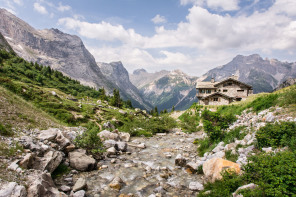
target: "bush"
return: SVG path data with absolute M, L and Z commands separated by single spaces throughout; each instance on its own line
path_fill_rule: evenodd
M 260 150 L 263 147 L 267 147 L 271 146 L 276 148 L 277 147 L 283 147 L 287 146 L 292 150 L 296 150 L 296 123 L 294 122 L 281 122 L 283 123 L 268 124 L 265 126 L 259 129 L 256 134 L 257 142 L 257 146 Z
M 216 141 L 220 141 L 223 137 L 226 128 L 227 129 L 228 128 L 230 124 L 236 120 L 235 116 L 232 114 L 227 114 L 221 115 L 220 113 L 216 112 L 212 112 L 206 109 L 206 110 L 203 111 L 202 114 L 204 129 L 208 136 L 212 142 Z
M 213 183 L 209 182 L 204 185 L 204 190 L 198 194 L 198 197 L 224 197 L 231 196 L 232 193 L 235 192 L 236 189 L 244 183 L 242 177 L 231 171 L 230 172 L 226 171 L 224 171 L 224 172 L 222 175 L 223 178 L 221 180 L 217 180 Z M 208 190 L 212 191 L 208 194 L 204 194 L 206 190 L 207 191 L 210 191 Z
M 285 151 L 284 152 L 280 152 L 276 154 L 262 154 L 249 157 L 249 163 L 242 169 L 245 171 L 244 178 L 247 182 L 251 183 L 252 182 L 258 185 L 261 189 L 265 196 L 292 196 L 296 195 L 296 152 Z
M 99 127 L 94 124 L 96 123 L 89 123 L 87 127 L 88 129 L 83 134 L 78 136 L 75 140 L 75 143 L 78 148 L 82 148 L 87 150 L 90 153 L 95 154 L 99 154 L 103 152 L 104 150 L 102 141 L 100 139 L 97 134 L 99 133 Z
M 245 196 L 264 196 L 268 197 L 279 196 L 296 196 L 296 153 L 289 151 L 275 153 L 269 154 L 263 153 L 249 157 L 249 162 L 245 166 L 241 167 L 244 172 L 241 176 L 233 173 L 224 172 L 221 180 L 217 180 L 213 183 L 209 182 L 210 183 L 205 184 L 205 190 L 198 195 L 199 197 L 204 196 L 229 196 L 239 187 L 246 184 L 253 183 L 259 186 L 254 190 L 244 190 L 240 192 Z M 211 190 L 211 193 L 206 195 L 204 193 L 209 190 Z

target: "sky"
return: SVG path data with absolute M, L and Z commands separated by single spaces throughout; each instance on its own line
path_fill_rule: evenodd
M 11 12 L 37 29 L 45 29 L 56 28 L 66 33 L 79 36 L 83 41 L 86 47 L 93 55 L 97 62 L 106 62 L 121 61 L 128 71 L 132 72 L 136 69 L 143 68 L 150 72 L 179 69 L 192 76 L 200 76 L 212 68 L 223 65 L 229 62 L 238 54 L 245 55 L 258 54 L 265 58 L 291 62 L 296 62 L 296 0 L 290 0 L 50 0 L 0 0 L 0 7 L 4 8 Z

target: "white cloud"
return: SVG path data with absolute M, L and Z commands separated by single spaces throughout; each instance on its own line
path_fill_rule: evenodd
M 21 0 L 13 0 L 13 2 L 20 6 L 24 5 L 23 4 L 23 1 Z
M 189 72 L 200 75 L 210 68 L 226 63 L 238 54 L 247 54 L 258 52 L 273 54 L 274 50 L 282 53 L 295 54 L 296 48 L 296 2 L 293 0 L 277 0 L 269 9 L 247 15 L 240 13 L 236 16 L 215 14 L 203 7 L 195 5 L 190 9 L 185 21 L 179 23 L 175 29 L 167 29 L 162 26 L 156 27 L 154 36 L 148 37 L 144 36 L 138 33 L 133 29 L 127 29 L 121 25 L 113 25 L 107 22 L 93 23 L 85 22 L 84 18 L 63 18 L 59 20 L 59 24 L 67 28 L 78 32 L 81 36 L 106 42 L 111 42 L 113 47 L 104 46 L 103 48 L 97 47 L 91 51 L 98 61 L 108 62 L 121 60 L 131 71 L 134 68 L 144 67 L 156 70 L 160 68 L 178 68 L 182 67 Z M 236 4 L 221 4 L 221 0 L 210 6 L 220 9 L 237 9 Z M 191 0 L 180 0 L 183 4 L 196 2 Z M 153 49 L 154 53 L 149 53 L 150 49 Z M 209 3 L 210 0 L 204 2 Z
M 58 20 L 58 24 L 64 26 L 69 29 L 78 31 L 79 34 L 85 37 L 99 40 L 110 41 L 115 41 L 119 40 L 123 43 L 129 43 L 129 45 L 136 45 L 138 46 L 143 44 L 144 39 L 141 35 L 136 33 L 133 29 L 126 29 L 121 25 L 113 25 L 104 21 L 100 23 L 91 23 L 80 21 L 79 19 L 67 18 L 62 18 Z
M 239 9 L 238 2 L 239 4 L 238 0 L 207 0 L 207 5 L 209 8 L 216 9 L 221 9 L 227 11 L 237 10 Z
M 66 11 L 71 10 L 71 7 L 68 5 L 63 5 L 60 1 L 59 3 L 59 7 L 58 5 L 57 9 L 62 12 Z
M 239 4 L 238 6 L 239 0 L 180 0 L 180 4 L 184 6 L 186 5 L 190 5 L 190 4 L 203 7 L 207 7 L 216 10 L 229 11 L 238 10 L 239 8 Z
M 158 14 L 153 18 L 150 20 L 155 24 L 166 23 L 167 21 L 165 17 L 163 16 L 161 16 Z
M 48 14 L 48 12 L 46 8 L 39 3 L 37 2 L 35 2 L 34 5 L 34 10 L 35 10 L 40 13 L 43 14 Z

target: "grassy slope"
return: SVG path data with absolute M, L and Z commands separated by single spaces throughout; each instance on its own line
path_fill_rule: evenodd
M 41 128 L 56 127 L 60 125 L 60 123 L 48 114 L 37 108 L 33 105 L 15 94 L 4 88 L 0 86 L 0 122 L 5 125 L 10 125 L 15 128 L 21 128 L 19 129 L 28 128 Z

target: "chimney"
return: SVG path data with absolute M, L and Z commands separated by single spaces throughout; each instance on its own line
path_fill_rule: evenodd
M 215 80 L 213 76 L 211 79 L 211 83 L 215 83 Z

